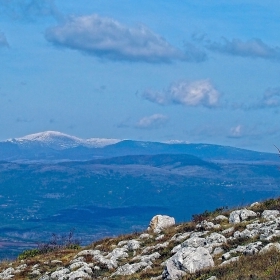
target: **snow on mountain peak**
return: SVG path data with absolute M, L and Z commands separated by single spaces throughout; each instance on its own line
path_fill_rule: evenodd
M 169 141 L 165 141 L 162 143 L 171 144 L 190 144 L 190 142 L 189 141 L 177 140 L 167 140 Z
M 79 140 L 79 138 L 72 136 L 56 131 L 47 131 L 43 132 L 27 135 L 23 137 L 19 138 L 16 138 L 16 140 L 22 141 L 20 140 L 38 141 L 42 141 L 42 142 L 46 141 L 50 141 L 54 139 L 64 139 Z
M 78 146 L 82 146 L 90 148 L 104 147 L 108 145 L 114 144 L 119 142 L 122 140 L 117 139 L 97 138 L 83 139 L 73 136 L 56 131 L 47 131 L 28 135 L 19 138 L 9 139 L 6 141 L 24 145 L 32 143 L 38 144 L 42 146 L 47 146 L 56 149 L 60 149 L 73 148 Z

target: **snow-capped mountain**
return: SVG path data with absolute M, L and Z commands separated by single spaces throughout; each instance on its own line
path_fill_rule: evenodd
M 28 146 L 36 144 L 43 147 L 48 147 L 54 149 L 59 150 L 78 147 L 79 146 L 83 146 L 89 148 L 100 148 L 104 147 L 108 145 L 115 144 L 122 140 L 117 139 L 97 138 L 83 139 L 55 131 L 45 131 L 47 132 L 42 132 L 28 135 L 24 136 L 25 137 L 9 139 L 4 142 L 7 142 L 22 145 L 26 145 Z
M 77 160 L 90 160 L 100 158 L 108 158 L 131 155 L 183 154 L 187 154 L 199 157 L 203 159 L 212 160 L 227 160 L 246 161 L 250 160 L 274 161 L 278 159 L 278 156 L 274 154 L 263 153 L 231 147 L 209 144 L 196 144 L 179 141 L 157 142 L 128 140 L 96 138 L 83 139 L 55 131 L 47 131 L 45 132 L 31 134 L 23 137 L 10 139 L 0 142 L 0 160 L 11 161 L 30 161 Z

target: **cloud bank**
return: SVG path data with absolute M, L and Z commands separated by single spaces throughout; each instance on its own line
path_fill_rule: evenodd
M 264 93 L 262 97 L 255 101 L 254 101 L 250 104 L 243 104 L 245 103 L 237 104 L 233 104 L 230 108 L 235 110 L 238 109 L 247 111 L 251 110 L 266 109 L 272 108 L 271 109 L 280 107 L 280 87 L 275 87 L 277 88 L 268 88 Z
M 280 56 L 280 47 L 271 47 L 266 44 L 260 39 L 251 39 L 245 42 L 239 39 L 232 39 L 231 41 L 223 37 L 221 42 L 212 42 L 206 45 L 206 48 L 213 51 L 231 55 L 238 56 L 246 57 L 259 58 L 275 60 L 279 60 Z
M 185 51 L 181 50 L 168 43 L 164 38 L 142 25 L 135 27 L 126 26 L 115 20 L 108 17 L 103 17 L 96 14 L 84 16 L 72 16 L 60 24 L 47 30 L 45 36 L 47 40 L 55 45 L 80 51 L 84 53 L 104 59 L 120 61 L 136 61 L 152 63 L 166 63 L 178 60 L 192 62 L 200 62 L 206 60 L 206 54 L 197 47 L 190 43 L 185 43 Z
M 168 121 L 168 117 L 164 115 L 160 114 L 152 114 L 154 115 L 144 117 L 139 120 L 136 124 L 135 126 L 136 128 L 145 129 L 157 129 L 162 127 L 165 126 Z
M 210 108 L 218 106 L 220 97 L 220 94 L 215 88 L 209 80 L 201 80 L 192 82 L 182 81 L 173 83 L 167 90 L 162 91 L 146 90 L 142 95 L 143 98 L 152 102 L 156 103 L 160 105 L 166 105 L 179 104 L 185 106 L 190 106 L 194 107 L 198 106 L 202 106 Z

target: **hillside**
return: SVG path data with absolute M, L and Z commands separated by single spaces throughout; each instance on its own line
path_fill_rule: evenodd
M 134 155 L 85 161 L 76 161 L 45 163 L 34 163 L 0 162 L 0 185 L 1 189 L 0 204 L 1 219 L 0 224 L 0 236 L 2 243 L 0 249 L 0 259 L 7 258 L 14 256 L 26 246 L 32 247 L 34 243 L 47 238 L 52 233 L 62 232 L 67 233 L 71 228 L 75 228 L 77 236 L 81 236 L 85 244 L 106 236 L 113 236 L 134 231 L 140 231 L 144 229 L 152 216 L 158 213 L 174 216 L 178 222 L 190 219 L 192 214 L 225 206 L 231 207 L 279 195 L 280 174 L 277 163 L 255 162 L 213 162 L 190 155 L 182 154 L 162 154 L 160 155 Z
M 144 279 L 154 280 L 159 279 L 184 279 L 188 280 L 201 279 L 207 280 L 260 279 L 280 279 L 280 273 L 280 233 L 279 229 L 280 223 L 280 198 L 265 201 L 261 203 L 254 203 L 246 208 L 229 210 L 221 208 L 211 212 L 207 211 L 201 214 L 194 215 L 191 222 L 175 224 L 173 218 L 166 216 L 156 216 L 151 220 L 149 229 L 143 232 L 124 235 L 113 238 L 106 238 L 81 248 L 72 241 L 71 236 L 64 240 L 69 241 L 60 246 L 55 242 L 49 242 L 45 247 L 41 246 L 37 249 L 26 251 L 20 255 L 18 259 L 11 262 L 1 262 L 0 279 L 38 279 L 42 280 L 61 279 Z

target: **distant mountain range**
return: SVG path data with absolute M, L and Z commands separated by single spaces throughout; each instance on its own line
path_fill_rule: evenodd
M 188 144 L 177 141 L 170 141 L 167 143 L 129 140 L 111 139 L 97 138 L 83 139 L 54 131 L 48 131 L 40 133 L 33 134 L 18 138 L 10 139 L 0 142 L 0 160 L 14 161 L 21 160 L 37 160 L 41 161 L 48 160 L 89 160 L 99 158 L 106 158 L 119 156 L 134 155 L 176 154 L 187 154 L 210 160 L 265 161 L 276 161 L 277 157 L 273 154 L 253 151 L 231 147 L 218 145 L 202 144 Z

